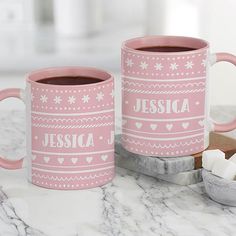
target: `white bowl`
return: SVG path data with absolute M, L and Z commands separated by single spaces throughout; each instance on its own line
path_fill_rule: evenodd
M 236 181 L 230 181 L 214 175 L 209 171 L 208 171 L 203 168 L 202 171 L 202 176 L 206 191 L 210 198 L 215 201 L 222 204 L 232 206 L 236 206 Z

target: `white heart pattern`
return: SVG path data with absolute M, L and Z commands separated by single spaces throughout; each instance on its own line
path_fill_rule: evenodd
M 38 157 L 36 155 L 32 155 L 32 159 L 33 161 Z
M 198 123 L 202 128 L 204 125 L 204 120 L 199 120 Z
M 183 128 L 186 129 L 188 128 L 189 124 L 189 122 L 183 122 L 182 125 Z
M 135 124 L 138 129 L 140 129 L 141 128 L 143 124 L 140 122 L 136 122 Z
M 61 165 L 64 161 L 64 158 L 57 158 L 58 161 Z
M 157 124 L 150 124 L 150 127 L 153 131 L 156 130 L 157 126 Z
M 50 161 L 50 157 L 45 156 L 44 158 L 43 158 L 46 163 L 48 163 Z
M 76 164 L 78 160 L 78 158 L 71 158 L 71 162 L 74 164 Z
M 173 124 L 166 124 L 166 127 L 169 132 L 173 127 Z
M 87 157 L 86 160 L 88 163 L 91 163 L 93 159 L 93 157 Z
M 101 155 L 101 159 L 104 161 L 106 161 L 108 157 L 108 155 Z

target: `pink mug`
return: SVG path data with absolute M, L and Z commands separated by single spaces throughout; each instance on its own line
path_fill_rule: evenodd
M 27 76 L 26 83 L 26 90 L 16 89 L 5 89 L 0 92 L 0 100 L 10 97 L 16 97 L 22 99 L 26 105 L 26 134 L 27 150 L 28 178 L 30 182 L 36 185 L 47 188 L 68 190 L 73 189 L 81 189 L 90 188 L 103 185 L 111 181 L 114 176 L 114 85 L 113 76 L 104 71 L 93 68 L 79 67 L 63 67 L 59 68 L 51 68 L 34 71 Z M 0 158 L 0 166 L 4 168 L 13 169 L 21 168 L 23 159 L 16 161 L 11 161 L 4 158 Z M 75 84 L 76 76 L 79 81 Z
M 221 61 L 226 61 L 236 65 L 236 57 L 227 53 L 222 53 L 210 54 L 209 49 L 209 43 L 203 40 L 195 38 L 174 36 L 149 36 L 147 37 L 136 38 L 125 41 L 122 46 L 122 122 L 122 144 L 124 148 L 131 152 L 143 155 L 147 155 L 165 157 L 169 157 L 189 155 L 200 152 L 207 148 L 209 144 L 209 131 L 215 131 L 220 132 L 229 131 L 236 128 L 236 120 L 226 124 L 218 124 L 212 121 L 209 116 L 210 108 L 208 98 L 209 76 L 208 74 L 209 66 Z

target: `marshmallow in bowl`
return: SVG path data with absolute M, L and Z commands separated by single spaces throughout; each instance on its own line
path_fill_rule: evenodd
M 219 158 L 221 159 L 215 160 L 212 170 L 212 173 L 217 176 L 221 177 L 228 180 L 234 180 L 236 175 L 236 164 L 231 161 L 225 159 Z
M 236 153 L 228 159 L 230 161 L 236 164 Z
M 214 149 L 216 150 L 207 150 L 202 153 L 202 164 L 203 168 L 205 168 L 207 170 L 211 171 L 216 160 L 220 160 L 218 159 L 224 160 L 225 158 L 225 153 L 218 149 Z

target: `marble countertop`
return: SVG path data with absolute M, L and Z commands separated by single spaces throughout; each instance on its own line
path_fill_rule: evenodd
M 181 186 L 172 184 L 123 169 L 117 167 L 115 180 L 105 186 L 88 190 L 76 191 L 64 191 L 48 190 L 31 185 L 26 179 L 26 169 L 12 171 L 0 169 L 0 236 L 42 236 L 85 236 L 107 235 L 112 236 L 137 235 L 190 236 L 210 235 L 219 236 L 232 236 L 236 234 L 236 208 L 224 206 L 214 202 L 206 195 L 203 183 L 187 186 Z M 7 154 L 11 157 L 18 156 L 24 153 L 24 116 L 22 112 L 0 112 L 0 148 L 1 154 Z M 236 113 L 236 108 L 217 108 L 211 113 L 221 121 L 231 119 Z M 236 132 L 232 131 L 229 135 L 236 137 Z

